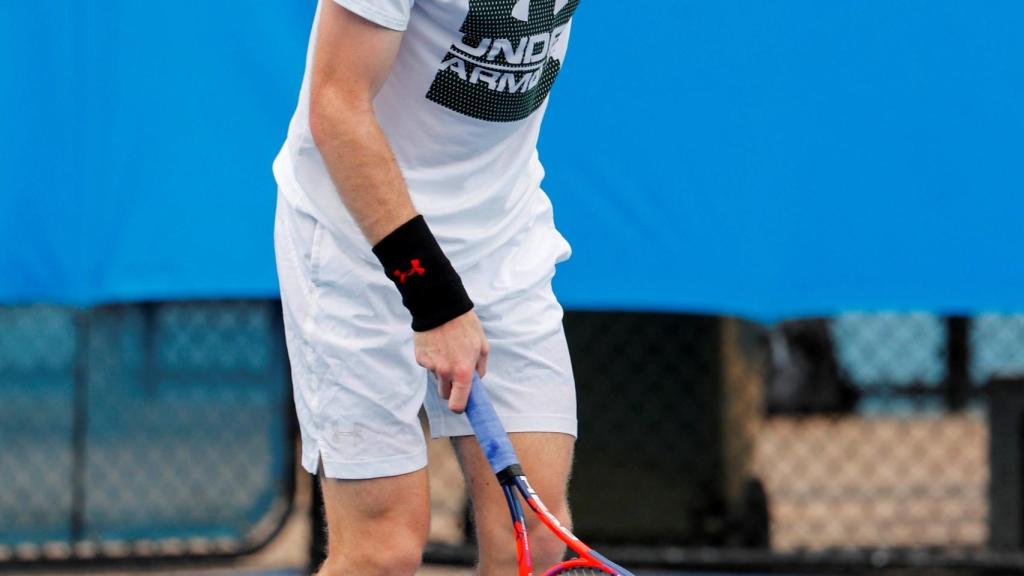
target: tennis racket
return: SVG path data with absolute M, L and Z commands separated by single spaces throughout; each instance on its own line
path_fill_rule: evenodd
M 530 576 L 534 574 L 525 517 L 517 493 L 522 498 L 543 524 L 565 543 L 578 557 L 563 562 L 543 572 L 543 576 L 602 576 L 606 575 L 629 576 L 634 575 L 588 547 L 561 524 L 548 510 L 527 481 L 506 431 L 500 421 L 478 376 L 475 375 L 467 404 L 466 413 L 481 447 L 502 488 L 511 514 L 515 535 L 518 565 L 518 576 Z

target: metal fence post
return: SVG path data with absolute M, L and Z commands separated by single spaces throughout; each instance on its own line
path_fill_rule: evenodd
M 71 473 L 70 539 L 69 543 L 73 546 L 84 538 L 85 530 L 85 481 L 88 420 L 88 393 L 91 317 L 92 312 L 88 310 L 81 310 L 74 317 L 75 334 L 74 371 L 73 379 L 71 453 L 72 462 Z
M 1019 549 L 1024 543 L 1024 508 L 1022 464 L 1024 460 L 1024 379 L 1019 378 L 1009 379 L 994 379 L 989 383 L 990 397 L 990 465 L 991 469 L 990 486 L 989 543 L 993 549 L 1010 550 Z
M 970 356 L 970 344 L 969 339 L 970 319 L 964 316 L 951 316 L 946 319 L 947 337 L 947 346 L 946 361 L 947 375 L 945 383 L 945 400 L 947 408 L 952 412 L 962 411 L 968 404 L 970 393 L 970 376 L 969 372 Z

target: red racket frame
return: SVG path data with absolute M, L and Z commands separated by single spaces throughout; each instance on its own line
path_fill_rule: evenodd
M 560 523 L 556 517 L 549 511 L 532 488 L 525 476 L 517 471 L 505 470 L 503 474 L 498 475 L 512 518 L 517 548 L 518 576 L 534 576 L 527 528 L 524 513 L 516 493 L 521 496 L 540 521 L 572 550 L 578 557 L 560 563 L 544 572 L 542 576 L 553 576 L 571 568 L 591 568 L 611 575 L 626 576 L 633 576 L 632 573 L 617 565 L 586 545 Z

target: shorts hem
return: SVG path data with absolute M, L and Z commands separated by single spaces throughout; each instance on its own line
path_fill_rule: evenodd
M 334 460 L 325 457 L 317 451 L 311 452 L 303 451 L 302 464 L 303 468 L 311 474 L 317 474 L 318 462 L 322 462 L 325 476 L 332 479 L 351 480 L 371 479 L 398 476 L 417 471 L 427 466 L 427 451 L 425 447 L 413 453 L 371 460 L 353 461 L 344 461 Z
M 578 426 L 576 417 L 557 415 L 504 415 L 498 414 L 507 432 L 511 433 L 524 432 L 539 432 L 562 433 L 575 437 L 578 435 Z M 472 428 L 464 415 L 448 414 L 430 419 L 430 431 L 432 439 L 447 437 L 473 436 Z

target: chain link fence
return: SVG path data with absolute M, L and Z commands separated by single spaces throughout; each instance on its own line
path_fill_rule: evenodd
M 1024 567 L 1021 429 L 1024 423 L 1024 384 L 1013 379 L 1024 375 L 1024 315 L 987 315 L 947 318 L 929 314 L 850 314 L 786 322 L 770 327 L 719 317 L 654 314 L 571 312 L 565 321 L 579 389 L 580 435 L 571 494 L 577 533 L 626 563 L 689 566 L 828 567 L 983 567 L 1020 572 Z M 456 487 L 434 500 L 435 515 L 448 516 L 447 531 L 434 537 L 433 557 L 470 561 L 473 554 L 465 533 L 454 527 L 466 514 L 457 465 L 438 448 L 439 457 L 432 462 L 433 485 Z M 991 401 L 992 383 L 998 377 L 1009 400 Z M 992 431 L 998 417 L 1008 422 L 1006 432 Z
M 112 306 L 83 310 L 48 306 L 0 307 L 0 563 L 70 560 L 235 554 L 252 549 L 272 536 L 290 507 L 294 476 L 290 392 L 277 302 L 185 302 Z
M 892 566 L 1024 568 L 1024 464 L 1024 383 L 1024 314 L 945 318 L 928 314 L 851 314 L 786 322 L 770 327 L 722 317 L 614 312 L 570 312 L 565 321 L 579 388 L 580 435 L 571 494 L 578 534 L 626 563 L 713 567 Z M 292 495 L 294 443 L 286 361 L 277 302 L 186 302 L 113 306 L 82 310 L 43 306 L 0 307 L 0 564 L 80 559 L 226 555 L 246 552 L 269 538 L 284 519 Z M 430 444 L 433 517 L 428 559 L 470 562 L 474 554 L 464 486 L 449 445 L 441 439 Z

